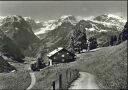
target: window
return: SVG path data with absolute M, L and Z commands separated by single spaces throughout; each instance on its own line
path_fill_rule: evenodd
M 15 30 L 18 30 L 17 26 L 16 28 L 15 26 Z
M 55 59 L 56 59 L 56 57 L 52 58 Z
M 62 59 L 62 62 L 65 62 L 65 59 Z
M 64 55 L 63 53 L 62 57 L 66 56 Z

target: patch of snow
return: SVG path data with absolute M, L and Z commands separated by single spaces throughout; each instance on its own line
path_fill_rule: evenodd
M 40 21 L 39 20 L 35 20 L 36 23 L 40 23 Z
M 35 35 L 38 35 L 46 33 L 48 30 L 53 30 L 62 24 L 61 22 L 57 24 L 54 24 L 57 22 L 54 20 L 49 20 L 48 22 L 44 22 L 43 26 L 44 27 L 40 28 L 41 29 L 36 32 L 35 31 Z
M 73 15 L 64 15 L 59 18 L 62 20 L 63 20 Z
M 13 70 L 11 71 L 12 73 L 16 71 L 17 70 Z
M 2 55 L 3 59 L 7 60 L 9 58 L 6 56 Z
M 4 19 L 6 17 L 4 16 L 0 16 L 0 20 Z
M 104 22 L 94 20 L 90 20 L 93 22 L 105 25 L 110 26 L 115 25 L 115 24 Z
M 98 32 L 107 32 L 107 30 L 101 30 Z
M 86 29 L 89 31 L 95 31 L 96 29 L 94 28 L 98 28 L 93 24 L 92 23 L 92 28 Z
M 111 16 L 112 18 L 121 19 L 122 19 L 122 18 L 116 15 L 110 14 L 107 15 L 109 19 Z
M 47 31 L 43 28 L 39 28 L 41 29 L 33 34 L 38 35 L 45 33 Z
M 62 24 L 62 22 L 58 22 L 58 20 L 51 20 L 43 22 L 43 26 L 44 27 L 40 28 L 41 29 L 36 32 L 35 31 L 35 35 L 38 35 L 43 34 L 50 30 L 53 30 Z
M 31 19 L 31 17 L 23 17 L 25 21 L 29 19 Z
M 92 31 L 95 31 L 95 28 L 90 28 L 86 30 Z

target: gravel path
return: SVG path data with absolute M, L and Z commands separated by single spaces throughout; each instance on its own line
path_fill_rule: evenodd
M 30 73 L 31 79 L 31 83 L 29 87 L 26 89 L 29 90 L 34 86 L 36 82 L 36 78 L 34 73 L 32 72 Z
M 72 83 L 70 88 L 68 89 L 99 89 L 99 88 L 95 82 L 94 77 L 94 76 L 88 73 L 84 72 L 80 72 L 80 77 Z

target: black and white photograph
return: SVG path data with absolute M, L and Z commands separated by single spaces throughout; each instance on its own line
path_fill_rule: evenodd
M 42 0 L 33 1 L 0 1 L 0 89 L 3 90 L 77 90 L 81 89 L 85 90 L 92 89 L 109 89 L 113 90 L 128 89 L 128 84 L 127 73 L 128 50 L 127 45 L 128 47 L 128 32 L 127 11 L 127 7 L 128 1 L 126 0 L 75 0 L 61 0 L 63 1 L 55 0 Z

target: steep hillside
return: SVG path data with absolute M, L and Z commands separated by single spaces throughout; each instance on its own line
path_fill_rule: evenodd
M 7 72 L 11 72 L 9 71 L 15 70 L 15 67 L 12 66 L 0 56 L 0 73 Z
M 34 32 L 38 29 L 44 26 L 41 24 L 43 23 L 37 22 L 33 19 L 30 17 L 23 17 L 27 23 L 31 26 L 33 32 Z
M 36 45 L 34 45 L 40 41 L 37 37 L 33 32 L 31 26 L 20 16 L 14 15 L 12 16 L 8 16 L 5 18 L 4 18 L 2 22 L 1 29 L 7 36 L 8 37 L 12 40 L 13 40 L 14 43 L 20 48 L 22 52 L 26 54 L 30 54 L 30 52 L 28 52 L 33 50 L 33 47 L 34 49 Z
M 25 57 L 24 56 L 23 54 L 17 45 L 9 38 L 1 31 L 1 28 L 0 31 L 0 52 L 1 54 L 6 56 L 9 57 L 10 57 L 14 60 L 21 62 L 24 60 L 21 60 Z
M 127 43 L 126 41 L 120 44 L 120 45 L 108 47 L 105 47 L 98 50 L 87 52 L 80 55 L 79 56 L 79 60 L 77 62 L 78 65 L 74 67 L 79 68 L 80 71 L 88 72 L 96 76 L 97 80 L 97 82 L 101 88 L 108 89 L 126 89 L 127 85 Z

